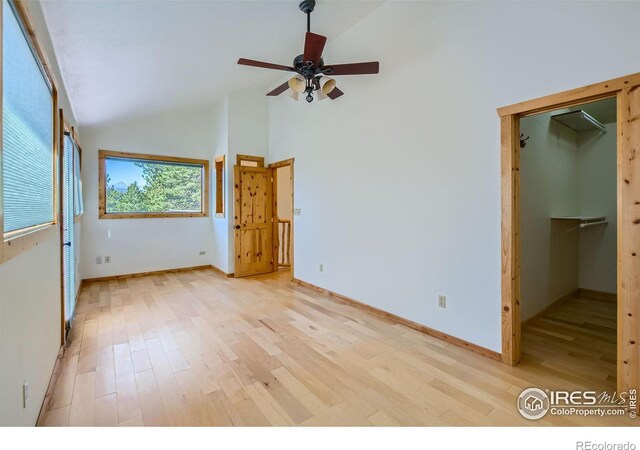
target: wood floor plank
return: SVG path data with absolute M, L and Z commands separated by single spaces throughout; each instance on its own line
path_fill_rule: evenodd
M 116 426 L 352 426 L 629 425 L 629 419 L 615 418 L 547 417 L 533 423 L 519 416 L 515 401 L 524 388 L 615 390 L 616 350 L 616 304 L 576 296 L 523 326 L 523 361 L 516 367 L 507 366 L 325 295 L 291 283 L 287 271 L 243 279 L 227 279 L 209 270 L 190 271 L 85 284 L 80 295 L 69 343 L 43 424 L 47 426 L 83 425 Z
M 71 406 L 76 375 L 76 370 L 79 358 L 78 354 L 67 354 L 62 361 L 62 370 L 56 382 L 55 388 L 53 391 L 51 400 L 49 405 L 49 409 L 52 410 L 58 409 L 64 406 Z
M 52 427 L 57 426 L 68 426 L 69 422 L 69 417 L 71 405 L 68 405 L 63 407 L 55 409 L 50 409 L 47 413 L 45 417 L 43 425 Z
M 69 426 L 93 426 L 95 390 L 95 372 L 78 374 L 76 377 L 69 419 Z
M 117 395 L 114 393 L 98 398 L 96 398 L 94 406 L 94 426 L 118 426 Z

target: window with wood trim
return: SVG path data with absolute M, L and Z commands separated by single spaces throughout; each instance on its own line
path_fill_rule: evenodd
M 99 155 L 99 218 L 104 219 L 198 217 L 208 216 L 209 204 L 209 183 L 208 160 L 203 160 L 100 150 Z
M 225 168 L 225 156 L 223 155 L 216 158 L 215 161 L 215 189 L 216 187 L 215 196 L 215 213 L 216 217 L 224 217 L 224 190 Z
M 56 99 L 55 87 L 25 18 L 22 6 L 11 1 L 3 0 L 2 37 L 2 170 L 2 212 L 0 222 L 5 241 L 19 237 L 56 223 L 56 163 L 56 149 L 54 138 Z

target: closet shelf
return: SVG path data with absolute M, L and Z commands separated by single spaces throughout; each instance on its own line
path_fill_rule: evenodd
M 560 216 L 558 217 L 551 217 L 551 220 L 574 221 L 579 222 L 577 226 L 567 231 L 571 231 L 576 229 L 581 228 L 589 227 L 599 225 L 603 225 L 608 223 L 605 216 Z
M 565 220 L 586 221 L 603 221 L 606 219 L 605 216 L 553 216 L 552 215 L 551 220 Z
M 580 110 L 551 116 L 552 119 L 560 123 L 577 132 L 588 131 L 601 131 L 606 133 L 606 127 L 596 119 L 583 110 Z

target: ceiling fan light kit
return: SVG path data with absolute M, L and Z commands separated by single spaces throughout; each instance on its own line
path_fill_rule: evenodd
M 306 87 L 305 80 L 299 76 L 295 76 L 288 81 L 288 84 L 289 88 L 299 94 L 305 91 Z
M 332 78 L 326 76 L 321 78 L 320 82 L 321 88 L 321 92 L 326 95 L 327 95 L 331 92 L 336 88 L 336 80 Z
M 379 61 L 333 65 L 325 65 L 322 55 L 327 38 L 321 35 L 315 34 L 310 31 L 310 17 L 315 7 L 316 0 L 303 0 L 299 6 L 300 10 L 307 15 L 307 30 L 303 54 L 294 58 L 292 66 L 287 66 L 240 58 L 237 64 L 255 67 L 294 72 L 296 75 L 267 94 L 267 96 L 277 96 L 288 90 L 291 97 L 297 100 L 300 94 L 305 94 L 306 101 L 310 103 L 316 98 L 321 100 L 329 96 L 333 101 L 344 94 L 336 85 L 336 80 L 329 76 L 375 74 L 379 73 Z

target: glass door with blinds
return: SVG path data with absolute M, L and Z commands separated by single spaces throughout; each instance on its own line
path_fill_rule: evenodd
M 75 193 L 75 167 L 74 163 L 77 146 L 69 134 L 65 131 L 62 159 L 62 217 L 63 261 L 63 285 L 65 312 L 65 322 L 67 332 L 70 327 L 74 312 L 76 295 L 75 270 L 76 265 L 75 258 L 74 225 Z

